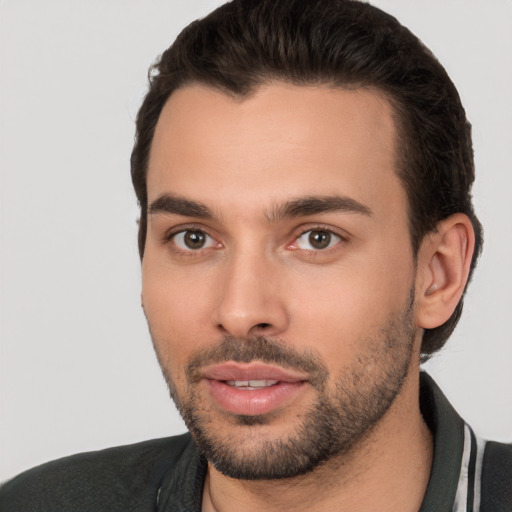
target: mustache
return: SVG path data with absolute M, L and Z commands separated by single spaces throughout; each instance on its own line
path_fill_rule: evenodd
M 200 350 L 193 355 L 186 366 L 186 376 L 189 383 L 198 383 L 201 379 L 201 369 L 210 365 L 230 361 L 245 363 L 257 361 L 269 364 L 275 364 L 287 369 L 298 370 L 308 374 L 310 384 L 323 390 L 328 376 L 328 370 L 321 358 L 308 349 L 300 351 L 292 347 L 280 340 L 263 336 L 259 336 L 252 338 L 240 338 L 225 336 L 219 344 L 211 348 Z

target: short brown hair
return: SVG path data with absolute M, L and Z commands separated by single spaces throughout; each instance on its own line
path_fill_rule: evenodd
M 149 90 L 137 115 L 136 138 L 131 158 L 132 180 L 141 210 L 139 233 L 139 252 L 143 258 L 147 224 L 147 200 L 146 175 L 153 134 L 162 108 L 173 91 L 189 83 L 201 83 L 235 95 L 245 96 L 263 84 L 275 79 L 301 85 L 328 84 L 340 87 L 372 87 L 384 92 L 394 109 L 399 141 L 397 173 L 402 181 L 408 197 L 409 222 L 412 245 L 415 255 L 424 236 L 435 230 L 438 222 L 459 211 L 470 217 L 476 236 L 476 245 L 471 266 L 471 276 L 482 246 L 482 228 L 473 210 L 471 188 L 474 178 L 474 165 L 470 126 L 456 89 L 443 67 L 421 41 L 393 17 L 374 7 L 356 0 L 233 0 L 186 27 L 149 72 Z M 463 303 L 462 297 L 450 319 L 439 327 L 425 331 L 422 344 L 423 360 L 442 347 L 454 329 L 461 315 Z

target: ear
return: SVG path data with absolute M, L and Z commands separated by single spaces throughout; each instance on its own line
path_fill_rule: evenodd
M 468 279 L 475 242 L 475 237 L 472 223 L 466 215 L 458 213 L 451 216 L 439 223 L 435 232 L 426 235 L 418 251 L 416 282 L 416 321 L 419 328 L 430 329 L 440 326 L 449 319 L 456 307 L 464 291 Z

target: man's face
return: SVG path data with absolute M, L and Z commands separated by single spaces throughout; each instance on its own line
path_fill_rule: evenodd
M 287 477 L 306 472 L 332 456 L 352 449 L 392 406 L 409 369 L 416 332 L 413 320 L 414 263 L 408 230 L 406 196 L 395 170 L 395 130 L 390 106 L 378 92 L 360 89 L 350 91 L 323 86 L 301 87 L 277 83 L 259 88 L 254 95 L 241 100 L 204 86 L 191 85 L 173 93 L 159 118 L 151 151 L 148 174 L 148 230 L 143 263 L 143 304 L 158 357 L 173 397 L 199 446 L 217 470 L 236 478 Z

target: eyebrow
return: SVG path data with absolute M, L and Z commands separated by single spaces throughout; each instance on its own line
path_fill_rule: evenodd
M 294 218 L 318 214 L 334 212 L 344 212 L 361 214 L 367 216 L 372 216 L 372 212 L 370 208 L 359 202 L 349 197 L 336 195 L 334 196 L 309 196 L 295 199 L 273 208 L 267 217 L 270 222 L 275 222 L 287 218 Z
M 205 219 L 210 219 L 214 217 L 212 211 L 205 205 L 199 202 L 167 194 L 164 194 L 151 203 L 148 208 L 148 214 L 154 214 L 163 213 L 172 214 L 190 217 L 195 217 Z
M 302 217 L 319 214 L 334 212 L 341 212 L 356 213 L 368 216 L 372 215 L 371 209 L 363 204 L 349 197 L 335 195 L 337 196 L 310 196 L 302 197 L 288 201 L 271 209 L 266 215 L 267 220 L 272 223 L 285 219 Z M 148 214 L 172 214 L 203 219 L 211 219 L 215 217 L 213 213 L 205 204 L 192 200 L 167 194 L 164 194 L 151 203 L 148 208 Z

